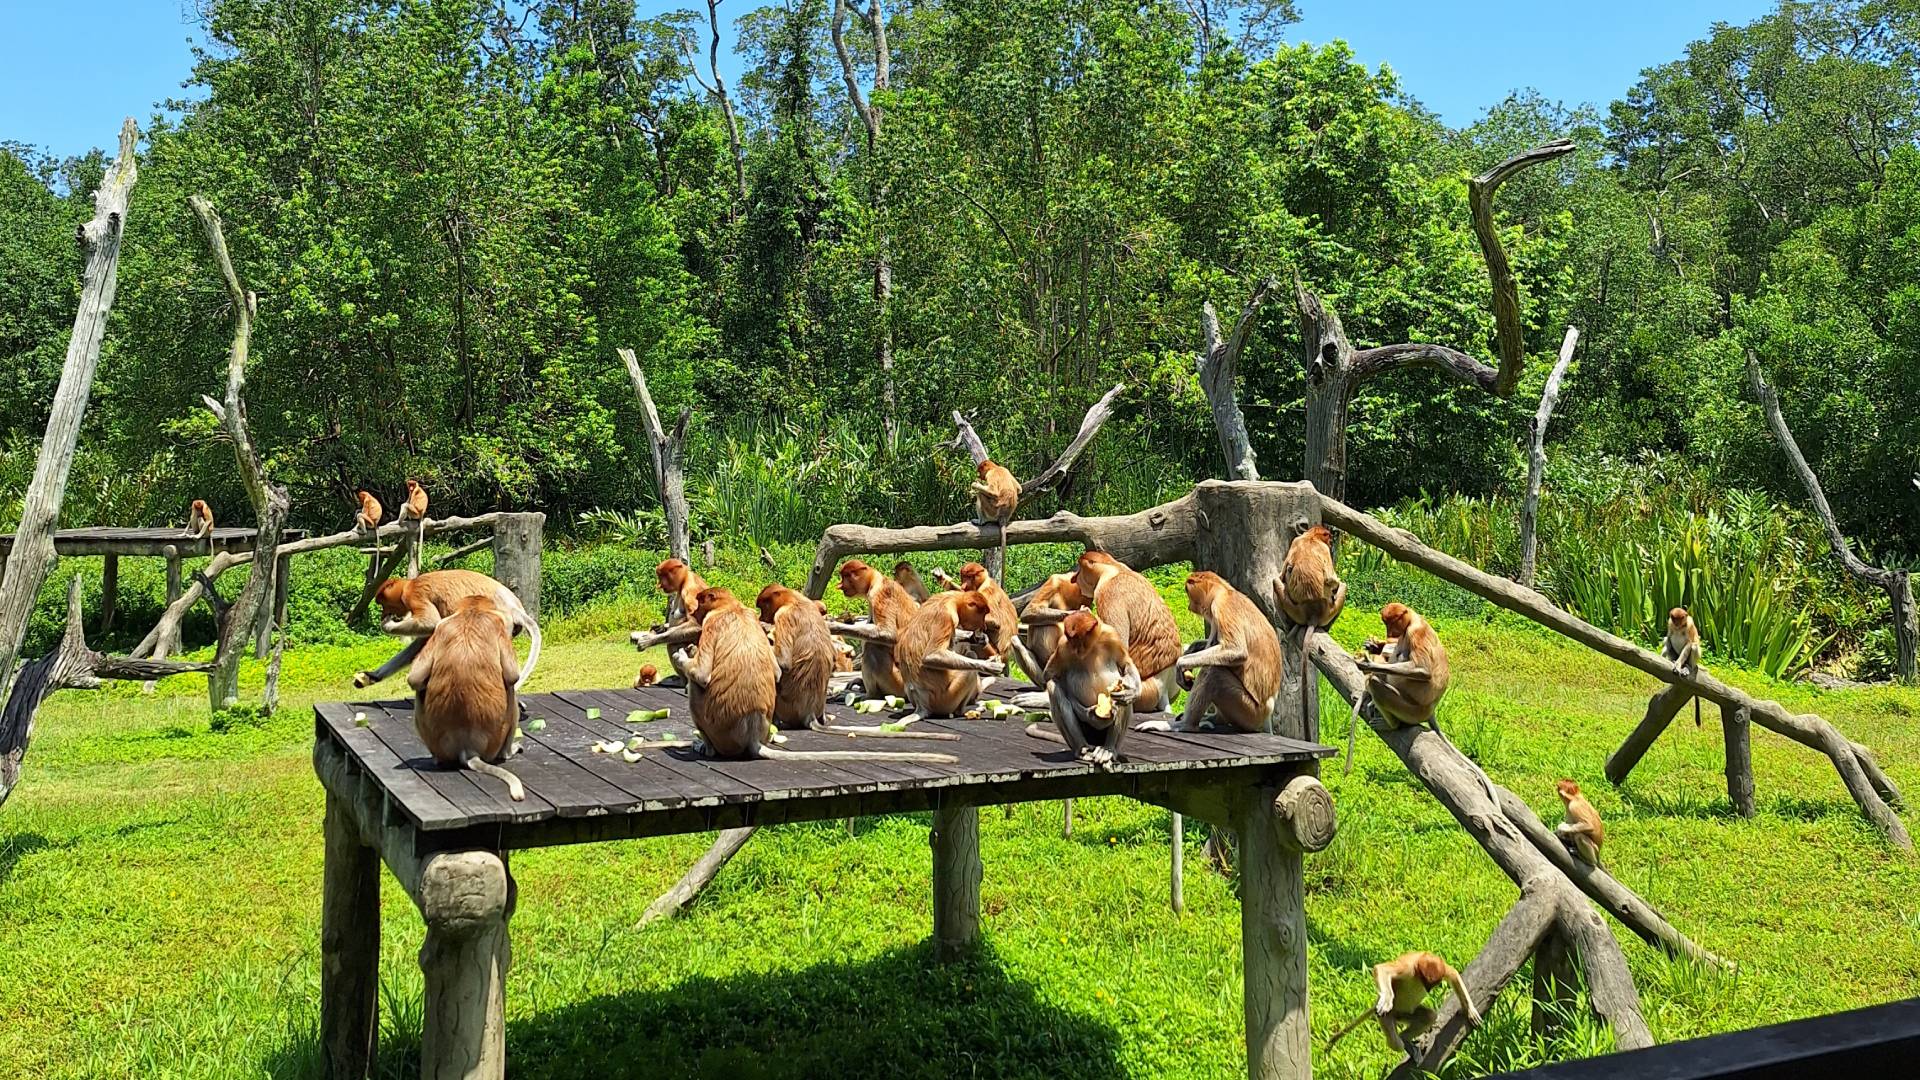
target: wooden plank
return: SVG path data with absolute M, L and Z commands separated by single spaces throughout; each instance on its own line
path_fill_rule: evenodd
M 678 750 L 647 751 L 647 757 L 678 776 L 685 783 L 695 805 L 759 801 L 763 794 L 758 788 L 712 769 L 704 762 L 690 757 L 690 751 Z M 619 718 L 607 716 L 608 706 L 594 699 L 585 691 L 565 691 L 545 696 L 552 700 L 551 708 L 571 710 L 570 717 L 591 730 L 600 730 L 607 739 L 619 738 L 623 740 L 637 730 Z M 691 733 L 691 726 L 684 700 L 669 721 L 656 722 L 649 734 L 657 737 L 661 726 L 678 735 Z M 599 720 L 589 720 L 584 713 L 587 708 L 599 709 L 602 715 Z
M 544 746 L 626 794 L 627 808 L 654 811 L 687 806 L 691 800 L 681 790 L 683 781 L 651 759 L 655 754 L 649 753 L 638 763 L 628 763 L 618 756 L 591 752 L 591 746 L 604 740 L 600 733 L 580 725 L 559 709 L 530 707 L 528 716 L 544 718 L 547 727 L 539 735 Z
M 481 777 L 466 768 L 441 768 L 432 758 L 413 730 L 411 707 L 409 703 L 379 703 L 366 709 L 372 722 L 368 727 L 398 756 L 466 815 L 469 823 L 503 823 L 517 820 L 535 820 L 555 814 L 551 804 L 534 792 L 527 790 L 525 800 L 517 804 L 510 799 L 505 784 L 491 777 Z M 376 708 L 387 719 L 384 724 L 375 712 Z
M 420 828 L 439 828 L 466 824 L 466 816 L 397 756 L 369 729 L 355 726 L 352 715 L 365 709 L 351 704 L 329 703 L 316 705 L 317 737 L 331 737 L 361 766 L 397 808 Z

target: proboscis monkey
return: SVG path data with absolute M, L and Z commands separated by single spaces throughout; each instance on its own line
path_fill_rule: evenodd
M 407 680 L 415 695 L 414 721 L 417 733 L 437 763 L 462 767 L 503 780 L 513 801 L 525 799 L 520 779 L 494 763 L 508 757 L 519 712 L 516 688 L 521 676 L 511 641 L 512 630 L 506 615 L 485 595 L 463 596 L 445 618 L 439 619 L 414 662 Z
M 1179 671 L 1197 670 L 1182 716 L 1175 721 L 1148 721 L 1140 726 L 1146 730 L 1197 731 L 1209 710 L 1241 732 L 1270 731 L 1273 711 L 1281 688 L 1283 658 L 1277 634 L 1259 607 L 1212 571 L 1197 571 L 1189 575 L 1185 584 L 1190 610 L 1204 620 L 1208 635 L 1201 649 L 1183 654 L 1176 663 Z
M 1128 644 L 1129 653 L 1143 678 L 1141 692 L 1134 705 L 1136 713 L 1169 709 L 1177 689 L 1175 663 L 1181 652 L 1179 632 L 1171 610 L 1148 580 L 1105 552 L 1088 550 L 1079 557 L 1074 580 L 1079 593 L 1091 600 L 1100 619 L 1113 627 Z
M 930 738 L 956 742 L 959 736 L 887 730 L 878 726 L 839 725 L 827 721 L 826 704 L 830 678 L 841 656 L 820 606 L 794 590 L 778 583 L 766 585 L 755 600 L 761 623 L 772 627 L 770 635 L 779 672 L 774 719 L 776 726 L 785 729 L 803 728 L 834 734 L 871 737 Z
M 979 631 L 992 637 L 1000 631 L 987 598 L 978 592 L 948 592 L 935 595 L 922 605 L 899 635 L 894 651 L 905 685 L 905 696 L 921 716 L 928 718 L 956 717 L 980 697 L 980 675 L 997 676 L 1005 671 L 1004 661 L 966 656 L 955 650 L 957 641 Z
M 1291 542 L 1280 576 L 1273 586 L 1275 601 L 1285 618 L 1299 630 L 1299 649 L 1302 660 L 1302 731 L 1310 731 L 1308 681 L 1312 670 L 1307 659 L 1313 632 L 1330 628 L 1344 608 L 1347 587 L 1337 574 L 1331 547 L 1332 534 L 1324 525 L 1314 525 L 1304 531 Z
M 388 634 L 415 639 L 378 669 L 356 673 L 353 685 L 363 689 L 387 678 L 409 663 L 415 663 L 425 641 L 441 620 L 452 614 L 459 602 L 474 595 L 487 598 L 506 619 L 516 634 L 523 630 L 530 636 L 531 648 L 514 690 L 522 689 L 534 670 L 541 651 L 542 639 L 540 629 L 510 588 L 483 574 L 463 569 L 436 570 L 408 579 L 387 579 L 377 588 L 374 599 L 382 611 L 382 628 Z
M 379 501 L 363 488 L 357 492 L 358 507 L 354 520 L 356 530 L 372 533 L 375 543 L 375 567 L 381 555 L 381 546 L 377 529 L 383 517 L 383 508 Z
M 1483 1021 L 1460 974 L 1440 956 L 1430 952 L 1412 951 L 1372 967 L 1378 994 L 1373 1005 L 1365 1009 L 1329 1039 L 1324 1050 L 1330 1051 L 1342 1038 L 1370 1016 L 1378 1020 L 1386 1042 L 1394 1052 L 1407 1052 L 1407 1043 L 1429 1029 L 1437 1017 L 1437 1011 L 1424 1003 L 1429 991 L 1444 981 L 1459 998 L 1470 1025 L 1479 1026 Z
M 669 652 L 675 669 L 687 682 L 689 704 L 705 755 L 725 759 L 761 758 L 839 761 L 908 761 L 952 765 L 958 759 L 946 754 L 845 751 L 788 751 L 766 745 L 777 701 L 779 670 L 772 645 L 757 619 L 727 589 L 709 588 L 697 595 L 694 616 L 702 631 L 696 646 Z
M 405 483 L 407 496 L 398 516 L 398 520 L 403 521 L 411 520 L 422 521 L 426 519 L 429 500 L 426 490 L 415 480 L 409 478 Z
M 1582 793 L 1577 783 L 1568 778 L 1557 781 L 1556 789 L 1565 806 L 1564 821 L 1555 827 L 1555 833 L 1569 849 L 1583 861 L 1595 867 L 1601 867 L 1600 850 L 1605 838 L 1605 831 L 1599 815 Z
M 1062 573 L 1049 576 L 1029 599 L 1022 614 L 1079 610 L 1087 606 L 1087 599 L 1080 593 L 1073 574 Z M 1029 625 L 1023 636 L 1025 646 L 1034 660 L 1044 670 L 1061 639 L 1062 629 L 1059 623 L 1034 622 Z
M 1062 638 L 1046 668 L 1048 707 L 1057 730 L 1050 731 L 1037 724 L 1027 726 L 1027 734 L 1068 745 L 1079 759 L 1105 770 L 1118 761 L 1121 740 L 1132 719 L 1132 706 L 1142 684 L 1139 673 L 1118 633 L 1089 612 L 1078 609 L 1061 624 Z
M 842 564 L 839 571 L 841 592 L 849 598 L 864 598 L 868 604 L 871 620 L 875 627 L 893 633 L 896 640 L 920 607 L 898 582 L 882 575 L 863 561 L 852 559 Z M 863 691 L 867 697 L 905 696 L 905 681 L 895 657 L 895 647 L 867 641 L 861 649 L 860 670 Z
M 1036 685 L 1044 683 L 1044 668 L 1025 648 L 1019 637 L 1019 617 L 1010 597 L 980 562 L 969 562 L 961 567 L 959 579 L 963 591 L 977 591 L 987 598 L 998 629 L 988 642 L 989 655 L 1005 661 L 1017 662 Z
M 663 630 L 691 619 L 696 596 L 708 586 L 703 578 L 684 561 L 677 558 L 669 558 L 656 565 L 656 578 L 658 586 L 667 598 L 665 623 L 655 629 Z
M 1701 656 L 1701 638 L 1695 622 L 1685 607 L 1675 607 L 1670 612 L 1667 632 L 1661 654 L 1674 663 L 1675 671 L 1690 678 L 1698 674 Z M 1701 726 L 1701 708 L 1698 694 L 1693 699 L 1696 727 Z
M 899 561 L 893 569 L 892 576 L 917 603 L 924 603 L 930 595 L 916 570 L 909 562 Z
M 1358 661 L 1356 666 L 1368 676 L 1362 694 L 1356 699 L 1350 720 L 1346 770 L 1350 772 L 1355 735 L 1361 706 L 1370 698 L 1390 727 L 1427 725 L 1476 772 L 1490 801 L 1497 807 L 1501 801 L 1491 779 L 1472 759 L 1459 752 L 1437 722 L 1436 710 L 1450 683 L 1450 670 L 1446 650 L 1426 619 L 1405 605 L 1394 601 L 1382 608 L 1381 619 L 1389 637 L 1387 641 L 1369 640 L 1364 647 L 1367 654 L 1378 658 Z
M 185 529 L 187 536 L 192 539 L 206 539 L 208 556 L 212 555 L 212 534 L 215 526 L 213 516 L 209 506 L 204 500 L 196 499 L 191 502 L 190 510 Z
M 654 685 L 658 678 L 658 671 L 654 664 L 642 665 L 632 684 L 634 689 L 642 689 Z
M 1002 574 L 1006 572 L 1007 528 L 1017 509 L 1020 495 L 1020 484 L 1007 469 L 989 460 L 982 460 L 977 467 L 978 478 L 970 487 L 976 498 L 977 518 L 978 524 L 997 523 L 999 532 Z

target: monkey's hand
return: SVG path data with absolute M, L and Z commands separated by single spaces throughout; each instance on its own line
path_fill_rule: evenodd
M 1480 1027 L 1484 1022 L 1482 1015 L 1476 1008 L 1469 1006 L 1465 1010 L 1470 1027 Z
M 1107 692 L 1112 701 L 1119 706 L 1131 706 L 1135 703 L 1139 690 L 1138 682 L 1131 683 L 1126 679 L 1120 679 L 1115 682 Z
M 1363 644 L 1363 651 L 1370 655 L 1378 655 L 1384 652 L 1388 643 L 1380 639 L 1370 638 Z
M 352 684 L 355 688 L 364 689 L 374 684 L 376 680 L 373 672 L 364 670 L 356 673 L 353 677 Z
M 1171 720 L 1163 719 L 1153 719 L 1140 722 L 1134 726 L 1133 730 L 1138 731 L 1169 732 L 1174 730 Z

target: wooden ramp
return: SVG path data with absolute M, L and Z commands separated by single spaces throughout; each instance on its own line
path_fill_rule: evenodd
M 507 764 L 525 785 L 526 800 L 515 804 L 498 780 L 468 771 L 436 767 L 413 730 L 411 699 L 316 705 L 318 739 L 334 744 L 376 784 L 392 809 L 417 829 L 421 851 L 467 848 L 481 840 L 498 849 L 930 809 L 938 805 L 1003 803 L 1111 794 L 1152 795 L 1183 777 L 1189 782 L 1260 785 L 1334 752 L 1332 748 L 1274 735 L 1128 733 L 1123 763 L 1105 773 L 1074 760 L 1064 747 L 1025 735 L 1025 719 L 920 721 L 911 729 L 959 733 L 960 741 L 860 739 L 805 731 L 787 733 L 786 750 L 909 750 L 951 753 L 959 763 L 707 761 L 688 749 L 648 749 L 638 763 L 591 750 L 599 741 L 694 736 L 684 691 L 651 687 L 644 690 L 577 690 L 523 696 L 526 719 L 544 718 L 545 728 L 525 733 L 523 751 Z M 828 709 L 836 720 L 867 725 L 883 719 L 834 703 Z M 628 723 L 630 711 L 665 707 L 673 712 L 662 722 Z M 989 692 L 1001 698 L 1031 687 L 1002 679 Z M 1223 770 L 1238 775 L 1191 776 Z

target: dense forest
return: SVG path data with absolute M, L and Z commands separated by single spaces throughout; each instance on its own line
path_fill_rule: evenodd
M 566 528 L 615 528 L 658 542 L 643 432 L 616 346 L 636 348 L 666 409 L 694 406 L 689 473 L 696 534 L 802 541 L 832 520 L 929 521 L 959 517 L 971 461 L 952 445 L 951 409 L 968 411 L 997 456 L 1026 476 L 1054 455 L 1104 388 L 1125 381 L 1121 410 L 1052 504 L 1130 512 L 1223 469 L 1193 364 L 1203 302 L 1236 312 L 1258 280 L 1298 278 L 1336 304 L 1357 345 L 1427 340 L 1493 356 L 1489 283 L 1467 210 L 1466 178 L 1543 139 L 1572 137 L 1579 150 L 1502 188 L 1498 216 L 1521 286 L 1529 372 L 1509 401 L 1421 372 L 1368 384 L 1352 409 L 1350 499 L 1426 512 L 1450 495 L 1463 522 L 1524 479 L 1527 421 L 1567 324 L 1583 337 L 1551 434 L 1545 581 L 1570 605 L 1578 583 L 1554 504 L 1723 513 L 1730 558 L 1759 557 L 1780 568 L 1823 556 L 1816 528 L 1771 548 L 1725 499 L 1750 491 L 1795 506 L 1806 500 L 1745 389 L 1744 351 L 1755 349 L 1844 525 L 1871 557 L 1906 565 L 1920 549 L 1920 459 L 1920 7 L 1904 0 L 1790 2 L 1750 26 L 1717 25 L 1598 112 L 1520 93 L 1456 130 L 1344 47 L 1291 44 L 1287 0 L 796 1 L 637 18 L 632 0 L 207 0 L 191 95 L 148 124 L 116 304 L 67 520 L 170 521 L 194 493 L 233 508 L 246 503 L 199 395 L 221 382 L 229 316 L 185 198 L 204 192 L 226 217 L 237 266 L 260 295 L 250 409 L 272 473 L 292 488 L 295 524 L 345 525 L 357 486 L 391 499 L 406 476 L 422 478 L 443 510 L 538 506 Z M 55 161 L 13 144 L 0 149 L 0 497 L 18 500 L 59 368 L 78 278 L 72 231 L 87 215 L 103 156 Z M 1285 298 L 1264 307 L 1240 370 L 1240 394 L 1265 476 L 1300 475 L 1304 381 L 1297 317 Z M 1872 599 L 1848 593 L 1811 628 L 1851 643 Z M 723 82 L 711 58 L 737 38 L 746 72 Z

